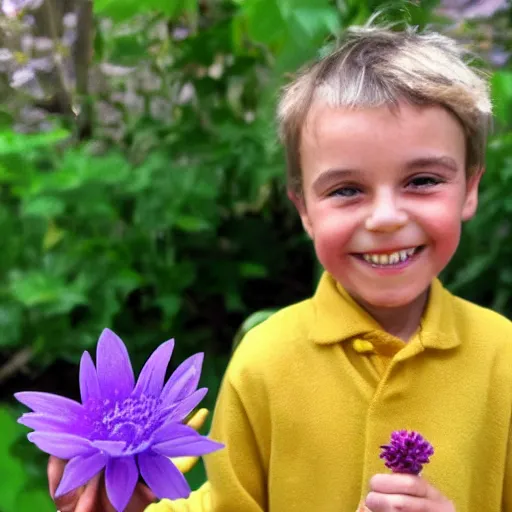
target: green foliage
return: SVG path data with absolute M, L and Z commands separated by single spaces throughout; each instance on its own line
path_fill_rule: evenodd
M 197 0 L 146 0 L 142 1 L 134 0 L 95 0 L 94 5 L 94 10 L 97 15 L 111 18 L 118 22 L 128 20 L 134 16 L 143 13 L 154 12 L 161 13 L 169 17 L 176 17 L 183 13 L 195 15 L 198 9 Z
M 509 242 L 511 236 L 512 202 L 511 196 L 512 184 L 512 136 L 508 106 L 512 104 L 512 87 L 511 72 L 504 70 L 495 73 L 492 80 L 493 94 L 496 116 L 496 133 L 491 139 L 488 145 L 486 159 L 486 171 L 482 179 L 477 216 L 464 227 L 461 243 L 456 256 L 452 261 L 444 276 L 449 287 L 454 292 L 478 303 L 492 308 L 508 316 L 512 316 L 512 247 Z
M 3 407 L 0 411 L 0 451 L 0 472 L 3 476 L 0 480 L 0 496 L 2 501 L 1 508 L 2 512 L 32 512 L 36 510 L 43 512 L 52 512 L 54 507 L 44 487 L 34 487 L 30 479 L 27 466 L 22 465 L 20 459 L 13 454 L 13 448 L 21 436 L 22 432 L 11 411 Z
M 32 136 L 17 135 L 12 153 L 0 157 L 4 170 L 2 183 L 9 200 L 0 209 L 1 232 L 16 234 L 17 244 L 1 255 L 0 264 L 4 277 L 2 291 L 3 306 L 17 314 L 5 315 L 6 330 L 14 334 L 11 339 L 3 339 L 4 345 L 32 341 L 38 364 L 49 364 L 57 357 L 66 357 L 76 362 L 84 349 L 91 349 L 104 326 L 119 325 L 121 333 L 131 332 L 128 342 L 137 343 L 147 355 L 153 345 L 173 332 L 186 352 L 200 349 L 207 335 L 203 326 L 184 328 L 193 313 L 194 302 L 219 297 L 228 311 L 244 311 L 240 286 L 245 279 L 266 277 L 269 258 L 262 252 L 246 251 L 229 244 L 229 224 L 236 215 L 235 209 L 249 207 L 263 185 L 261 176 L 250 177 L 238 156 L 229 158 L 228 154 L 257 151 L 250 137 L 239 134 L 236 150 L 226 138 L 226 148 L 220 148 L 217 155 L 204 155 L 201 163 L 197 161 L 203 143 L 199 140 L 194 160 L 187 158 L 180 163 L 173 160 L 164 144 L 137 165 L 113 148 L 101 155 L 93 155 L 86 145 L 55 151 L 32 148 Z M 239 245 L 249 247 L 253 242 L 249 233 L 236 240 Z M 234 159 L 230 166 L 240 172 L 240 179 L 221 163 Z M 185 298 L 196 286 L 198 298 Z M 26 139 L 25 152 L 16 148 Z M 242 194 L 239 187 L 246 181 L 247 191 Z M 226 230 L 225 238 L 218 235 L 221 228 Z M 46 172 L 38 170 L 44 160 Z

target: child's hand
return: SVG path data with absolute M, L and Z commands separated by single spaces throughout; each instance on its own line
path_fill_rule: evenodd
M 454 505 L 435 488 L 422 478 L 417 476 L 404 474 L 378 474 L 373 477 L 370 482 L 370 490 L 365 502 L 366 506 L 373 512 L 455 512 Z
M 61 512 L 115 512 L 107 497 L 103 474 L 99 474 L 87 484 L 55 500 L 56 509 Z M 156 498 L 146 485 L 138 483 L 131 500 L 125 512 L 143 512 Z M 63 474 L 67 461 L 62 460 L 55 457 L 50 457 L 47 470 L 50 493 L 53 497 Z M 208 415 L 208 409 L 200 409 L 186 423 L 197 431 L 202 427 Z M 181 457 L 172 460 L 181 472 L 185 473 L 193 467 L 199 457 Z
M 60 512 L 115 512 L 107 497 L 103 475 L 97 475 L 88 484 L 77 489 L 55 500 L 55 505 Z M 138 483 L 132 498 L 126 509 L 126 512 L 143 512 L 151 503 L 155 501 L 155 496 L 144 484 Z M 52 497 L 61 478 L 66 464 L 66 461 L 54 457 L 50 457 L 48 465 L 48 475 L 50 490 Z

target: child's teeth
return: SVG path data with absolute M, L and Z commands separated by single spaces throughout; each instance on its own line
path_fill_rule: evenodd
M 363 259 L 368 262 L 377 265 L 391 265 L 408 260 L 407 259 L 415 253 L 416 248 L 408 249 L 399 251 L 389 254 L 363 254 Z
M 395 264 L 399 262 L 400 260 L 400 256 L 399 252 L 395 252 L 389 256 L 389 263 L 391 264 Z

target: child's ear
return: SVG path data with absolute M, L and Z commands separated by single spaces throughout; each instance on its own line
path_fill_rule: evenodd
M 480 181 L 486 169 L 482 168 L 475 172 L 468 178 L 466 188 L 466 196 L 462 211 L 462 220 L 467 221 L 471 219 L 475 214 L 477 209 L 478 203 L 478 192 Z
M 311 239 L 313 239 L 313 232 L 312 225 L 309 218 L 306 207 L 305 200 L 302 193 L 298 193 L 290 189 L 287 189 L 287 195 L 290 200 L 294 205 L 298 212 L 305 230 Z

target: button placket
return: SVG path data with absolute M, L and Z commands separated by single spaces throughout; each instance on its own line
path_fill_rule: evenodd
M 378 409 L 386 406 L 383 402 L 383 397 L 387 389 L 388 391 L 392 373 L 404 363 L 393 357 L 391 357 L 389 363 L 385 369 L 372 397 L 369 404 L 365 422 L 365 458 L 363 466 L 361 490 L 361 494 L 360 499 L 363 500 L 368 492 L 368 487 L 369 481 L 374 472 L 371 468 L 375 466 L 376 460 L 376 445 L 373 441 L 374 425 L 374 419 L 378 413 Z M 390 427 L 390 435 L 393 428 L 394 427 Z

